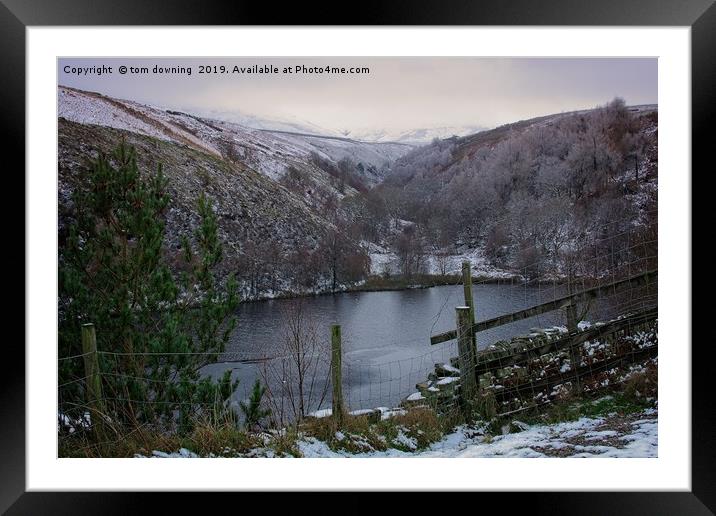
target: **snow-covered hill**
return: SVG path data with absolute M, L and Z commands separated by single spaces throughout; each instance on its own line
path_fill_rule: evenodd
M 240 270 L 250 276 L 249 291 L 260 281 L 263 289 L 259 295 L 270 297 L 283 293 L 310 293 L 326 286 L 295 286 L 295 269 L 287 266 L 287 260 L 300 250 L 311 252 L 335 225 L 335 211 L 343 197 L 355 194 L 382 181 L 395 158 L 412 149 L 408 144 L 368 143 L 340 137 L 255 129 L 225 120 L 211 119 L 65 87 L 58 87 L 59 177 L 59 234 L 63 237 L 72 214 L 72 191 L 82 186 L 87 160 L 100 152 L 109 153 L 122 139 L 137 149 L 140 166 L 145 170 L 152 170 L 162 162 L 172 200 L 167 215 L 166 239 L 171 252 L 176 249 L 182 235 L 190 235 L 197 226 L 196 203 L 200 193 L 207 195 L 219 214 L 221 237 L 226 243 L 224 273 Z M 273 259 L 276 265 L 256 273 L 244 262 L 257 256 L 263 262 Z
M 368 186 L 376 184 L 389 172 L 391 162 L 411 150 L 413 146 L 405 144 L 375 143 L 304 133 L 256 129 L 225 120 L 210 119 L 179 111 L 161 109 L 131 101 L 112 98 L 96 93 L 59 86 L 58 91 L 58 117 L 84 124 L 91 124 L 125 130 L 189 146 L 201 151 L 225 158 L 240 160 L 257 171 L 277 181 L 292 167 L 303 170 L 324 186 L 331 186 L 330 178 L 324 177 L 327 173 L 315 164 L 312 153 L 316 153 L 322 158 L 335 163 L 347 157 L 353 161 L 355 172 Z M 289 125 L 287 129 L 296 128 Z
M 337 137 L 347 138 L 356 141 L 368 143 L 398 143 L 418 146 L 430 143 L 435 139 L 444 139 L 456 136 L 464 136 L 488 129 L 488 127 L 474 124 L 466 125 L 426 127 L 404 130 L 392 130 L 383 128 L 355 130 L 331 128 L 320 126 L 312 122 L 294 117 L 274 118 L 257 116 L 238 111 L 205 110 L 201 114 L 206 117 L 235 123 L 249 128 L 280 132 L 300 133 L 318 136 Z
M 456 136 L 460 137 L 486 130 L 488 128 L 478 125 L 471 125 L 467 126 L 450 126 L 427 128 L 421 128 L 404 131 L 394 131 L 383 129 L 359 131 L 343 131 L 342 135 L 364 141 L 375 142 L 396 142 L 414 145 L 423 145 L 431 143 L 434 139 L 444 139 Z
M 300 246 L 314 246 L 330 226 L 330 222 L 321 216 L 311 200 L 290 191 L 279 183 L 241 163 L 217 158 L 213 155 L 189 145 L 166 140 L 166 135 L 150 136 L 104 126 L 77 123 L 62 119 L 58 122 L 59 142 L 58 166 L 59 170 L 58 198 L 59 204 L 59 219 L 58 232 L 61 239 L 65 235 L 72 215 L 72 192 L 82 187 L 86 172 L 87 160 L 99 152 L 110 153 L 122 139 L 136 149 L 140 169 L 144 171 L 156 170 L 158 164 L 162 163 L 171 200 L 166 215 L 166 238 L 169 254 L 176 253 L 182 236 L 191 236 L 199 223 L 196 206 L 200 195 L 205 194 L 212 202 L 219 220 L 219 232 L 225 245 L 223 265 L 227 271 L 237 270 L 241 252 L 249 243 L 274 245 L 277 253 L 288 254 Z
M 293 132 L 327 136 L 342 136 L 339 132 L 320 126 L 311 122 L 294 117 L 280 118 L 262 117 L 238 111 L 210 110 L 203 110 L 195 113 L 204 117 L 238 124 L 248 128 L 270 131 L 276 131 Z

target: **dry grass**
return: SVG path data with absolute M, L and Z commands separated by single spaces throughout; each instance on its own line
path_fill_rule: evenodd
M 636 401 L 641 401 L 651 399 L 656 399 L 658 395 L 658 368 L 656 364 L 652 363 L 648 363 L 645 367 L 644 372 L 637 373 L 633 373 L 631 377 L 626 381 L 624 388 L 624 395 L 629 398 Z
M 333 450 L 354 453 L 374 451 L 382 451 L 393 448 L 405 451 L 413 451 L 426 448 L 443 437 L 447 430 L 448 420 L 438 416 L 434 410 L 428 407 L 415 407 L 406 410 L 404 414 L 398 414 L 376 422 L 366 415 L 354 416 L 347 415 L 342 426 L 338 428 L 333 418 L 309 418 L 300 427 L 301 433 L 306 436 L 314 437 L 324 442 Z
M 255 448 L 269 446 L 258 435 L 245 432 L 229 421 L 212 422 L 207 420 L 197 420 L 190 432 L 182 436 L 146 426 L 138 426 L 134 428 L 114 429 L 111 435 L 102 440 L 88 432 L 84 432 L 62 437 L 59 442 L 58 457 L 92 458 L 99 457 L 133 457 L 138 454 L 144 456 L 151 456 L 154 450 L 174 452 L 184 447 L 201 456 L 240 456 Z
M 182 440 L 177 436 L 155 431 L 148 428 L 139 427 L 121 430 L 115 429 L 113 435 L 100 439 L 88 432 L 81 431 L 67 436 L 61 436 L 58 445 L 58 457 L 86 458 L 115 457 L 117 458 L 132 457 L 138 453 L 143 454 L 150 453 L 154 450 L 180 449 Z
M 448 414 L 439 414 L 430 406 L 419 406 L 406 409 L 404 413 L 379 420 L 369 415 L 347 416 L 339 429 L 332 418 L 307 418 L 298 426 L 261 434 L 249 433 L 239 428 L 234 420 L 220 417 L 209 419 L 195 420 L 190 432 L 182 436 L 143 426 L 127 429 L 107 428 L 104 440 L 99 442 L 88 432 L 80 431 L 74 434 L 61 436 L 59 446 L 59 457 L 132 457 L 136 455 L 150 456 L 155 449 L 173 453 L 184 447 L 201 456 L 232 457 L 260 454 L 282 456 L 301 456 L 297 443 L 301 437 L 313 437 L 324 442 L 333 450 L 354 453 L 386 450 L 391 448 L 409 452 L 425 449 L 464 421 L 462 411 L 456 410 Z M 548 424 L 574 420 L 580 417 L 599 417 L 613 414 L 621 417 L 636 413 L 653 404 L 657 397 L 657 365 L 649 362 L 642 371 L 633 372 L 627 381 L 609 395 L 596 398 L 575 395 L 573 390 L 565 389 L 564 396 L 549 405 L 520 413 L 519 419 L 530 424 Z M 485 417 L 478 417 L 487 423 L 485 440 L 490 441 L 490 435 L 499 435 L 508 419 Z M 493 410 L 491 399 L 476 400 L 473 408 L 476 415 L 483 411 L 490 414 Z

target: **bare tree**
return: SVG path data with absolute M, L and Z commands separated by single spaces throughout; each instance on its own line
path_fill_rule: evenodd
M 445 249 L 437 249 L 434 253 L 437 270 L 438 274 L 443 276 L 447 275 L 447 271 L 450 261 L 450 256 L 449 252 Z
M 248 286 L 249 290 L 248 298 L 256 298 L 260 292 L 260 286 L 259 281 L 261 274 L 262 265 L 260 257 L 260 249 L 253 239 L 248 239 L 244 245 L 240 255 L 239 264 L 239 270 L 240 276 Z
M 267 388 L 267 399 L 275 424 L 282 426 L 290 422 L 298 423 L 312 410 L 321 406 L 326 398 L 329 386 L 330 356 L 327 331 L 325 338 L 320 335 L 316 323 L 306 317 L 303 300 L 299 299 L 288 304 L 281 312 L 282 331 L 278 357 L 265 363 L 261 373 Z
M 355 282 L 367 276 L 369 272 L 370 259 L 365 251 L 347 236 L 349 228 L 344 221 L 336 220 L 334 228 L 329 229 L 319 243 L 318 252 L 324 269 L 329 278 L 332 293 L 336 291 L 340 282 Z
M 414 226 L 407 226 L 403 231 L 396 239 L 394 245 L 394 249 L 398 257 L 402 274 L 407 279 L 411 279 L 416 275 L 425 273 L 425 251 L 421 237 L 418 233 Z

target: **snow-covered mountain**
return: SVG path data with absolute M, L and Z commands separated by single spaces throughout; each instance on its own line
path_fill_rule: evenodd
M 479 125 L 463 125 L 428 127 L 407 130 L 371 129 L 353 130 L 328 128 L 297 117 L 289 117 L 275 118 L 252 115 L 239 111 L 206 110 L 197 112 L 209 118 L 236 123 L 246 127 L 270 131 L 298 133 L 330 137 L 341 137 L 362 142 L 401 143 L 418 146 L 430 143 L 435 139 L 444 139 L 456 136 L 460 137 L 479 132 L 490 128 Z
M 341 132 L 341 135 L 363 141 L 378 142 L 397 142 L 415 145 L 422 145 L 431 143 L 435 139 L 444 139 L 456 136 L 460 137 L 479 132 L 488 129 L 485 127 L 473 125 L 469 126 L 448 126 L 428 128 L 421 128 L 404 131 L 393 131 L 384 129 L 357 131 L 350 131 L 346 130 Z
M 275 118 L 269 117 L 262 117 L 240 111 L 208 110 L 197 110 L 196 113 L 204 117 L 238 124 L 248 128 L 270 131 L 290 132 L 303 133 L 322 136 L 344 136 L 339 131 L 335 131 L 296 117 Z
M 373 143 L 341 137 L 314 134 L 311 129 L 300 125 L 273 126 L 264 123 L 264 128 L 256 128 L 224 120 L 206 118 L 179 111 L 167 110 L 130 101 L 117 99 L 94 93 L 61 86 L 58 90 L 58 117 L 84 124 L 91 124 L 125 130 L 189 146 L 207 153 L 236 160 L 275 180 L 280 180 L 292 166 L 304 171 L 320 184 L 330 186 L 331 180 L 316 163 L 316 155 L 327 162 L 336 164 L 343 158 L 350 159 L 354 168 L 353 172 L 368 187 L 378 183 L 390 171 L 390 163 L 413 148 L 410 144 L 389 142 Z M 254 119 L 246 119 L 247 124 Z

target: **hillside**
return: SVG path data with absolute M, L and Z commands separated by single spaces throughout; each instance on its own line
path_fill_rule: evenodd
M 487 129 L 480 125 L 430 126 L 422 128 L 411 128 L 407 130 L 378 128 L 354 129 L 331 129 L 317 125 L 309 121 L 290 116 L 278 117 L 257 116 L 234 110 L 213 110 L 209 109 L 201 112 L 204 117 L 212 119 L 233 122 L 245 127 L 280 133 L 299 133 L 322 137 L 339 137 L 367 143 L 406 144 L 412 146 L 417 146 L 431 143 L 435 139 L 443 139 L 455 136 L 465 136 Z
M 87 160 L 99 152 L 108 153 L 122 140 L 137 148 L 141 167 L 146 171 L 154 171 L 158 163 L 163 164 L 172 201 L 167 216 L 166 236 L 170 254 L 176 252 L 181 236 L 190 234 L 197 227 L 196 204 L 201 191 L 212 201 L 219 216 L 220 231 L 226 246 L 223 266 L 226 272 L 239 272 L 246 298 L 274 297 L 281 294 L 344 288 L 344 284 L 361 278 L 367 257 L 350 237 L 335 238 L 344 217 L 340 205 L 342 199 L 368 189 L 384 178 L 395 158 L 413 147 L 400 144 L 362 142 L 345 138 L 251 129 L 234 123 L 198 117 L 187 113 L 166 110 L 61 86 L 58 90 L 59 172 L 59 233 L 61 245 L 65 235 L 67 218 L 72 209 L 71 190 L 82 187 Z M 327 255 L 335 255 L 340 248 L 341 260 L 333 259 L 326 265 Z
M 367 186 L 375 185 L 388 173 L 391 162 L 412 149 L 411 145 L 403 144 L 362 142 L 345 138 L 323 137 L 314 134 L 254 129 L 227 121 L 204 118 L 178 111 L 161 109 L 125 100 L 116 99 L 99 94 L 60 86 L 58 90 L 58 117 L 84 124 L 90 124 L 116 128 L 186 145 L 209 154 L 238 161 L 273 179 L 281 179 L 291 167 L 300 169 L 319 185 L 329 188 L 338 195 L 342 195 L 331 177 L 314 162 L 312 152 L 336 165 L 344 158 L 351 160 L 352 173 Z
M 455 268 L 454 256 L 472 256 L 484 268 L 495 268 L 533 276 L 550 268 L 558 275 L 564 273 L 563 261 L 568 250 L 572 252 L 597 236 L 602 239 L 622 233 L 632 225 L 655 228 L 658 184 L 658 113 L 656 105 L 626 106 L 620 98 L 593 110 L 557 114 L 521 121 L 471 135 L 440 140 L 413 150 L 395 161 L 390 175 L 376 188 L 357 197 L 352 204 L 354 216 L 360 225 L 362 236 L 384 250 L 379 256 L 386 271 L 411 275 L 427 272 L 452 272 Z
M 405 131 L 394 131 L 383 129 L 379 129 L 360 131 L 344 131 L 344 135 L 361 140 L 375 142 L 394 142 L 405 143 L 413 145 L 425 145 L 430 143 L 436 139 L 444 139 L 456 136 L 460 137 L 470 135 L 486 129 L 487 128 L 477 125 L 471 125 L 467 126 L 446 126 L 426 128 L 418 128 Z
M 168 181 L 168 191 L 171 201 L 167 214 L 166 238 L 170 254 L 178 249 L 181 236 L 190 234 L 198 224 L 196 209 L 199 196 L 202 192 L 213 202 L 219 219 L 220 233 L 225 243 L 226 258 L 223 265 L 227 268 L 238 268 L 242 253 L 249 242 L 269 242 L 275 245 L 274 254 L 284 256 L 296 248 L 306 245 L 315 246 L 331 224 L 327 220 L 319 216 L 308 201 L 292 194 L 282 185 L 268 177 L 242 164 L 225 160 L 214 154 L 164 139 L 113 128 L 81 124 L 61 119 L 59 125 L 58 191 L 59 203 L 59 238 L 61 247 L 65 234 L 68 214 L 72 207 L 71 190 L 82 187 L 87 159 L 98 152 L 109 153 L 121 139 L 137 149 L 140 169 L 151 172 L 161 163 Z
M 371 143 L 346 137 L 270 129 L 253 129 L 238 124 L 111 98 L 95 93 L 62 87 L 58 88 L 60 240 L 64 229 L 63 217 L 71 210 L 70 190 L 81 187 L 85 160 L 99 152 L 109 152 L 122 138 L 139 149 L 140 164 L 150 171 L 163 162 L 173 202 L 167 216 L 167 239 L 175 250 L 181 237 L 197 227 L 196 204 L 200 191 L 207 194 L 220 216 L 220 231 L 227 246 L 224 264 L 226 271 L 238 271 L 247 298 L 345 289 L 371 274 L 412 278 L 427 274 L 447 275 L 459 271 L 461 261 L 469 258 L 479 276 L 497 278 L 545 273 L 563 275 L 565 256 L 609 225 L 614 235 L 631 225 L 654 226 L 656 218 L 658 113 L 656 106 L 626 106 L 619 99 L 597 109 L 555 114 L 517 122 L 466 136 L 436 140 L 421 148 L 393 142 Z

